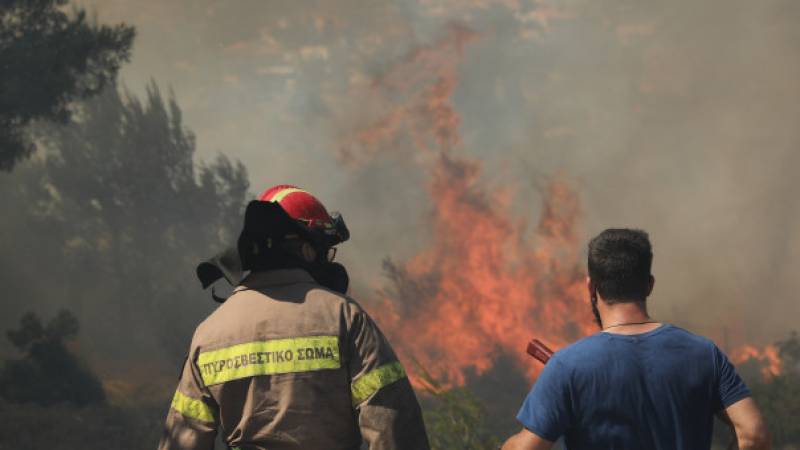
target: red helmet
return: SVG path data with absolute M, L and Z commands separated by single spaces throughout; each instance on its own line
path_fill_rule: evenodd
M 349 233 L 341 215 L 335 212 L 330 215 L 322 203 L 310 193 L 296 186 L 290 185 L 278 185 L 265 190 L 259 198 L 260 201 L 276 203 L 291 217 L 314 234 L 321 237 L 322 241 L 331 246 L 347 240 L 349 237 Z
M 244 224 L 235 247 L 228 248 L 198 265 L 196 273 L 204 288 L 208 287 L 223 276 L 231 285 L 236 285 L 242 280 L 244 271 L 252 269 L 264 246 L 271 248 L 277 243 L 293 240 L 299 237 L 314 246 L 317 251 L 317 255 L 329 258 L 326 264 L 315 268 L 314 275 L 320 283 L 340 292 L 346 292 L 348 281 L 346 270 L 340 264 L 332 263 L 329 250 L 334 246 L 349 239 L 349 232 L 341 215 L 335 212 L 329 214 L 323 204 L 308 192 L 292 185 L 279 185 L 266 190 L 257 200 L 249 202 L 245 211 Z M 214 295 L 215 301 L 225 301 Z

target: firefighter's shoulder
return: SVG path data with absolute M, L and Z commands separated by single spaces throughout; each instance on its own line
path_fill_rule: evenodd
M 326 288 L 312 280 L 278 286 L 270 286 L 266 288 L 250 288 L 238 289 L 222 304 L 203 321 L 198 326 L 194 338 L 195 344 L 209 346 L 254 338 L 289 337 L 304 333 L 330 332 L 337 335 L 343 315 L 348 323 L 354 315 L 360 314 L 363 310 L 357 302 L 348 296 Z

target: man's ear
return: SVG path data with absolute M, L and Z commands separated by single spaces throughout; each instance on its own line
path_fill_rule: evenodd
M 596 288 L 591 278 L 592 277 L 587 276 L 585 280 L 586 286 L 590 297 L 595 297 L 596 295 Z
M 655 279 L 653 275 L 650 275 L 649 282 L 649 287 L 647 295 L 649 296 L 652 292 L 654 287 L 655 281 Z

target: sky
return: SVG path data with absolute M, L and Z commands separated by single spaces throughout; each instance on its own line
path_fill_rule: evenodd
M 127 22 L 138 29 L 131 62 L 120 72 L 124 87 L 139 95 L 151 80 L 173 93 L 197 139 L 198 157 L 209 162 L 219 151 L 242 161 L 248 168 L 254 194 L 274 184 L 291 183 L 305 187 L 346 217 L 354 238 L 340 252 L 359 291 L 365 295 L 381 286 L 383 259 L 406 260 L 429 244 L 430 203 L 424 153 L 406 151 L 408 140 L 381 141 L 348 157 L 354 134 L 407 98 L 409 90 L 386 88 L 387 83 L 429 82 L 418 78 L 453 76 L 447 99 L 452 104 L 458 137 L 450 144 L 481 165 L 481 179 L 487 189 L 508 189 L 514 193 L 514 219 L 535 222 L 541 211 L 544 187 L 553 177 L 567 181 L 580 197 L 581 249 L 588 238 L 607 227 L 636 227 L 648 230 L 654 244 L 656 288 L 650 303 L 655 316 L 719 338 L 727 328 L 736 340 L 768 342 L 798 328 L 800 249 L 797 179 L 800 105 L 800 5 L 791 0 L 677 0 L 668 2 L 568 0 L 560 1 L 475 0 L 327 1 L 98 0 L 84 2 L 102 23 Z M 468 33 L 468 43 L 448 45 L 452 33 Z

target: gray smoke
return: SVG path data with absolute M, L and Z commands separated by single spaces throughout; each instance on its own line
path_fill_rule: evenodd
M 772 341 L 796 326 L 800 311 L 795 274 L 800 269 L 796 175 L 800 129 L 796 125 L 800 104 L 800 4 L 792 0 L 721 0 L 656 2 L 571 0 L 564 2 L 412 0 L 397 2 L 236 2 L 89 2 L 103 21 L 128 21 L 140 29 L 133 60 L 122 76 L 135 91 L 151 76 L 174 87 L 189 127 L 196 132 L 201 156 L 223 149 L 247 164 L 255 191 L 283 181 L 303 185 L 344 213 L 355 237 L 341 251 L 362 298 L 380 286 L 381 261 L 388 255 L 400 261 L 425 246 L 427 204 L 422 167 L 406 154 L 381 153 L 368 163 L 351 169 L 336 158 L 342 128 L 353 128 L 361 101 L 368 97 L 370 83 L 410 52 L 436 41 L 455 22 L 481 35 L 466 47 L 453 100 L 461 117 L 462 151 L 485 162 L 487 182 L 515 187 L 519 193 L 521 217 L 537 218 L 542 179 L 559 171 L 575 182 L 583 200 L 585 240 L 608 226 L 633 226 L 649 230 L 655 247 L 656 290 L 651 302 L 654 315 L 720 338 L 726 326 L 733 344 L 747 340 Z

